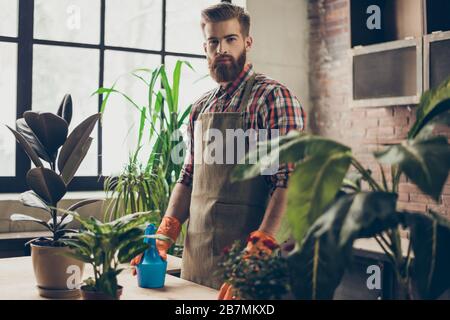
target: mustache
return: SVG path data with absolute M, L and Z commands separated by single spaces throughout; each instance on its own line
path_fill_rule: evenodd
M 234 57 L 230 55 L 221 55 L 216 57 L 215 57 L 213 61 L 213 66 L 217 66 L 218 62 L 218 61 L 228 59 L 232 61 L 234 64 L 235 60 Z

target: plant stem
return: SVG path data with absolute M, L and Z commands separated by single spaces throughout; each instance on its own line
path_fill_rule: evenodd
M 385 191 L 371 176 L 363 166 L 353 157 L 352 156 L 351 164 L 360 172 L 363 177 L 363 179 L 367 181 L 372 189 L 374 190 L 372 191 Z

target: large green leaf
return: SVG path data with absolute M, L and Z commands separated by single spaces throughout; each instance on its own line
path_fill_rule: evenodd
M 13 221 L 21 221 L 34 222 L 39 224 L 49 229 L 50 230 L 52 230 L 50 224 L 49 226 L 46 222 L 36 218 L 23 214 L 13 214 L 10 216 L 10 220 Z
M 19 118 L 16 122 L 17 131 L 25 138 L 32 148 L 38 155 L 42 159 L 50 163 L 56 158 L 56 152 L 50 155 L 46 149 L 31 129 L 26 122 L 24 118 Z
M 324 214 L 320 216 L 309 230 L 301 246 L 288 258 L 292 272 L 291 278 L 294 292 L 297 298 L 305 299 L 331 299 L 342 278 L 344 272 L 350 259 L 354 240 L 361 237 L 371 237 L 387 229 L 396 227 L 399 220 L 395 211 L 396 195 L 388 193 L 376 192 L 343 195 L 330 205 Z
M 411 234 L 410 238 L 412 242 L 412 246 L 414 253 L 413 269 L 412 276 L 416 283 L 422 299 L 435 299 L 440 297 L 444 291 L 450 288 L 450 253 L 449 249 L 450 239 L 450 221 L 432 211 L 430 215 L 415 213 L 404 213 L 405 224 L 410 228 Z
M 34 168 L 29 171 L 26 176 L 27 183 L 32 190 L 47 203 L 53 205 L 51 206 L 56 206 L 57 202 L 62 199 L 65 194 L 67 190 L 66 186 L 64 182 L 60 176 L 50 169 L 44 168 Z
M 130 242 L 119 250 L 118 257 L 120 263 L 128 263 L 135 257 L 142 253 L 147 249 L 149 248 L 149 244 L 145 243 L 141 240 L 140 242 Z
M 21 194 L 20 195 L 19 199 L 22 204 L 29 207 L 38 208 L 46 211 L 50 213 L 51 211 L 47 204 L 33 191 L 30 190 L 25 192 Z
M 58 109 L 57 114 L 58 116 L 62 118 L 66 121 L 68 125 L 70 125 L 73 111 L 72 110 L 72 99 L 70 94 L 66 94 L 63 98 Z
M 70 177 L 74 172 L 74 168 L 79 168 L 75 165 L 80 162 L 80 158 L 84 158 L 83 154 L 86 150 L 82 147 L 86 144 L 90 137 L 90 135 L 101 115 L 102 114 L 98 113 L 91 116 L 86 119 L 73 130 L 67 139 L 62 148 L 58 160 L 58 168 L 61 173 L 64 172 L 66 164 L 71 164 L 70 168 L 66 169 L 66 173 L 65 180 L 70 178 Z
M 415 138 L 420 132 L 423 128 L 427 126 L 430 122 L 434 121 L 445 113 L 445 117 L 444 121 L 448 124 L 449 118 L 448 112 L 450 109 L 450 78 L 449 78 L 441 84 L 438 88 L 429 90 L 422 95 L 421 100 L 416 113 L 416 121 L 410 130 L 408 134 L 408 138 L 411 139 Z
M 289 180 L 289 187 L 287 192 L 288 202 L 286 213 L 293 231 L 293 235 L 298 242 L 302 241 L 309 228 L 324 211 L 334 198 L 339 190 L 351 163 L 351 157 L 349 153 L 337 153 L 327 156 L 317 156 L 309 158 L 298 165 Z
M 259 142 L 256 148 L 248 153 L 245 159 L 245 164 L 238 165 L 232 174 L 232 181 L 252 178 L 262 174 L 267 167 L 277 163 L 297 163 L 309 156 L 324 156 L 338 152 L 346 152 L 351 150 L 348 147 L 332 140 L 323 137 L 310 135 L 297 131 L 290 131 L 288 134 L 274 139 Z
M 319 238 L 315 238 L 312 234 L 306 238 L 301 250 L 297 250 L 288 256 L 287 259 L 289 270 L 291 289 L 296 299 L 325 299 L 329 300 L 333 298 L 334 293 L 343 276 L 350 250 L 342 251 L 338 249 L 335 243 L 325 235 Z
M 369 238 L 381 233 L 386 230 L 396 227 L 399 221 L 399 218 L 396 212 L 396 207 L 397 195 L 392 193 L 378 192 L 363 192 L 349 196 L 345 196 L 347 200 L 352 202 L 346 214 L 342 216 L 343 219 L 339 234 L 339 245 L 342 249 L 358 238 Z
M 13 129 L 8 126 L 7 126 L 9 130 L 13 133 L 16 139 L 19 144 L 23 149 L 30 159 L 34 164 L 37 167 L 43 167 L 43 165 L 38 155 L 34 149 L 32 147 L 26 138 L 20 133 Z
M 383 151 L 374 154 L 380 162 L 392 165 L 399 165 L 400 170 L 406 174 L 408 178 L 412 180 L 423 192 L 431 196 L 437 201 L 441 193 L 447 178 L 450 167 L 450 147 L 446 137 L 432 137 L 422 140 L 410 140 L 406 141 L 401 144 L 392 146 Z
M 72 180 L 89 150 L 93 140 L 92 136 L 88 138 L 84 144 L 77 144 L 64 165 L 61 172 L 61 176 L 66 184 L 68 185 Z
M 26 111 L 23 116 L 27 124 L 33 132 L 38 139 L 42 144 L 49 155 L 55 154 L 59 148 L 63 145 L 66 140 L 68 132 L 68 123 L 62 118 L 52 113 L 46 112 L 42 112 Z

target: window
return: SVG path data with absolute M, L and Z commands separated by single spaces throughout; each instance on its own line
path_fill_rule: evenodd
M 74 104 L 74 116 L 71 129 L 83 119 L 99 110 L 102 101 L 100 97 L 90 95 L 100 86 L 110 87 L 118 77 L 137 68 L 154 68 L 162 63 L 166 64 L 170 74 L 177 59 L 186 60 L 192 64 L 196 73 L 184 66 L 182 76 L 180 94 L 180 107 L 184 108 L 216 84 L 209 78 L 203 78 L 208 72 L 202 48 L 202 40 L 199 21 L 201 9 L 220 0 L 131 0 L 126 2 L 119 0 L 0 0 L 0 93 L 2 97 L 2 123 L 14 127 L 16 119 L 28 110 L 41 110 L 55 112 L 64 93 L 71 93 Z M 93 131 L 94 142 L 84 162 L 70 186 L 69 190 L 101 190 L 103 181 L 99 177 L 120 172 L 131 150 L 135 147 L 137 137 L 129 132 L 133 130 L 137 116 L 120 96 L 111 96 L 102 126 Z M 3 124 L 0 128 L 0 192 L 20 192 L 27 189 L 25 175 L 31 165 L 26 155 L 16 143 L 13 136 Z M 145 92 L 136 79 L 124 76 L 116 83 L 118 87 L 138 101 L 145 99 Z M 239 5 L 245 5 L 245 1 L 235 1 Z

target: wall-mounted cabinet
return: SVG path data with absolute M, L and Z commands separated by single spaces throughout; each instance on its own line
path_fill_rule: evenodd
M 424 36 L 424 89 L 434 88 L 436 87 L 450 76 L 450 32 L 441 32 Z
M 353 49 L 353 98 L 355 107 L 365 107 L 395 105 L 406 104 L 414 104 L 419 102 L 422 91 L 422 42 L 417 39 L 411 39 L 357 48 Z
M 450 4 L 450 0 L 350 0 L 350 19 L 351 41 L 353 60 L 353 107 L 382 107 L 394 105 L 408 105 L 418 103 L 423 90 L 437 85 L 450 75 Z

